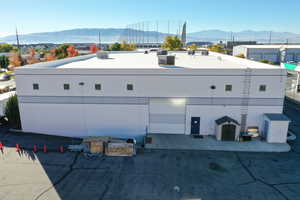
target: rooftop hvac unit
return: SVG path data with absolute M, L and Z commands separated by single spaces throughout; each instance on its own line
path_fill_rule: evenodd
M 175 56 L 173 55 L 159 55 L 158 58 L 158 64 L 161 65 L 175 65 Z
M 200 50 L 200 55 L 204 56 L 208 56 L 209 55 L 209 51 L 207 50 Z
M 96 54 L 97 58 L 102 59 L 108 59 L 108 52 L 102 51 L 98 51 Z
M 195 50 L 189 50 L 188 53 L 188 55 L 195 55 Z
M 158 52 L 157 50 L 157 55 L 168 55 L 168 51 L 166 50 L 159 50 Z

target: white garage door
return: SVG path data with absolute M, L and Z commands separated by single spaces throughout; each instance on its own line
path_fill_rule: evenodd
M 178 134 L 184 134 L 185 130 L 185 99 L 177 98 L 172 99 L 168 98 L 151 98 L 149 104 L 149 114 L 150 112 L 149 119 L 150 123 L 149 128 L 149 132 L 151 133 L 155 133 Z

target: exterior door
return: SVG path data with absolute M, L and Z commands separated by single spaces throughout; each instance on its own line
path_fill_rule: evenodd
M 200 117 L 191 117 L 191 134 L 194 135 L 199 135 L 200 131 Z
M 225 141 L 235 141 L 235 138 L 236 126 L 232 124 L 225 124 L 227 125 L 223 125 L 222 128 L 222 140 Z

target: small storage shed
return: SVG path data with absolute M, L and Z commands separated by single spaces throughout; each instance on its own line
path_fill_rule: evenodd
M 216 136 L 217 140 L 228 141 L 238 141 L 240 130 L 240 124 L 235 120 L 227 116 L 225 116 L 215 120 L 216 124 Z
M 290 119 L 285 116 L 284 114 L 276 113 L 267 113 L 265 114 L 264 115 L 264 126 L 263 135 L 268 143 L 286 143 L 287 139 L 288 126 L 289 126 Z

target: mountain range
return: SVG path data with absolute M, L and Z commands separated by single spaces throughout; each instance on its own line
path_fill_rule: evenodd
M 20 44 L 48 43 L 98 43 L 99 39 L 99 31 L 102 44 L 103 43 L 111 43 L 119 41 L 128 39 L 128 36 L 132 36 L 132 40 L 135 42 L 141 41 L 148 42 L 162 42 L 167 33 L 158 32 L 154 31 L 145 31 L 129 29 L 115 28 L 83 28 L 81 29 L 75 29 L 51 32 L 47 32 L 35 33 L 19 35 Z M 233 32 L 218 30 L 204 30 L 202 31 L 187 33 L 187 41 L 205 41 L 214 42 L 222 40 L 231 40 L 233 34 L 235 40 L 250 40 L 264 43 L 265 42 L 269 42 L 270 35 L 270 31 L 258 31 L 248 30 L 237 32 Z M 276 43 L 283 42 L 296 43 L 300 42 L 300 34 L 293 33 L 289 32 L 271 32 L 271 41 Z M 0 43 L 6 42 L 7 43 L 16 43 L 16 35 L 11 35 L 0 38 Z

